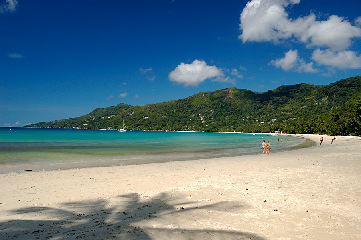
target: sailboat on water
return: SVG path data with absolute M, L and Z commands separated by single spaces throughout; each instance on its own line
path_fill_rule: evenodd
M 126 132 L 127 131 L 124 126 L 125 126 L 124 123 L 124 119 L 123 121 L 123 128 L 118 130 L 120 132 Z

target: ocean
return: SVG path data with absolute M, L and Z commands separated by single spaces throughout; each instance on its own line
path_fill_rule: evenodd
M 270 153 L 296 147 L 305 142 L 303 138 L 281 135 L 226 133 L 177 132 L 145 131 L 130 131 L 124 132 L 100 130 L 52 129 L 22 128 L 0 128 L 0 173 L 27 171 L 55 170 L 60 169 L 137 164 L 143 164 L 156 162 L 179 161 L 201 159 L 205 159 L 228 156 L 236 156 L 248 154 L 261 154 L 261 144 L 263 140 L 270 141 L 272 149 Z

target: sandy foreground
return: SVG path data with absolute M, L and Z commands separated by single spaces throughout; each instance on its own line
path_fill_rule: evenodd
M 361 239 L 361 139 L 356 137 L 338 137 L 332 145 L 330 136 L 324 136 L 323 144 L 308 148 L 276 153 L 245 156 L 192 161 L 174 162 L 127 166 L 36 172 L 10 173 L 0 174 L 0 239 L 205 239 Z M 311 135 L 303 135 L 318 142 L 321 136 Z

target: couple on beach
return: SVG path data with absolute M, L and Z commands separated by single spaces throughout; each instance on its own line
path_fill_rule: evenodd
M 322 136 L 320 139 L 320 145 L 322 145 L 324 139 L 323 138 Z M 335 137 L 331 139 L 331 144 L 333 144 L 333 143 L 336 139 L 336 137 Z
M 266 153 L 265 152 L 269 155 L 271 147 L 270 144 L 269 140 L 266 144 L 265 140 L 263 140 L 262 144 L 262 148 L 261 146 L 263 152 L 262 154 Z

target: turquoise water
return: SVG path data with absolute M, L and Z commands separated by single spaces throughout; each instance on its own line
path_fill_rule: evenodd
M 147 163 L 220 157 L 259 153 L 262 140 L 271 141 L 272 151 L 285 149 L 303 143 L 303 139 L 287 136 L 278 136 L 255 134 L 216 133 L 172 132 L 158 132 L 130 131 L 126 132 L 90 130 L 56 129 L 1 128 L 0 129 L 0 173 L 15 171 L 22 171 L 27 169 L 36 170 L 47 170 L 97 166 L 106 166 L 130 164 L 142 164 Z

